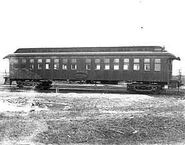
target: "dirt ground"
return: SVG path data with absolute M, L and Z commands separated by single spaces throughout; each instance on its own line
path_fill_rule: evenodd
M 129 144 L 133 145 L 138 144 L 144 145 L 153 144 L 185 144 L 185 91 L 183 90 L 179 93 L 173 90 L 161 95 L 127 94 L 114 94 L 92 93 L 39 93 L 32 90 L 20 91 L 21 92 L 7 91 L 0 91 L 0 145 L 60 145 L 64 144 L 77 145 L 87 145 L 92 144 L 101 145 L 114 144 L 116 145 Z

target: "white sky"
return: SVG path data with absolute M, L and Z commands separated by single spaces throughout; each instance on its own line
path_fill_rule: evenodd
M 185 59 L 184 55 L 185 47 L 185 0 L 0 0 L 0 65 L 0 71 L 8 70 L 8 63 L 2 58 L 7 55 L 14 52 L 18 47 L 63 47 L 86 46 L 122 46 L 145 45 L 156 45 L 165 46 L 167 51 L 171 52 L 177 56 L 181 57 L 181 61 L 175 61 L 172 73 L 177 74 L 179 68 L 185 75 Z

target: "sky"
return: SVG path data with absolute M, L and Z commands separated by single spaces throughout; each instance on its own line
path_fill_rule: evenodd
M 4 60 L 3 57 L 13 52 L 17 49 L 23 47 L 58 47 L 103 46 L 126 46 L 151 45 L 164 46 L 167 51 L 181 58 L 181 61 L 174 61 L 173 66 L 173 74 L 178 74 L 179 70 L 185 75 L 185 59 L 184 55 L 185 47 L 185 0 L 0 0 L 0 72 L 8 71 L 8 60 Z

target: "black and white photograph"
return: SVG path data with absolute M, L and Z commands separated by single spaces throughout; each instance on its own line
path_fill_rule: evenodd
M 185 20 L 185 0 L 51 0 L 0 0 L 0 7 L 0 128 L 0 145 L 185 145 L 185 140 Z

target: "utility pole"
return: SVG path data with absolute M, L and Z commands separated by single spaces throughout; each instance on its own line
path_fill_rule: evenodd
M 182 76 L 180 68 L 179 70 L 178 81 L 178 93 L 180 88 L 180 87 L 182 80 L 181 81 Z
M 179 69 L 179 79 L 178 77 L 179 81 L 181 81 L 182 73 L 181 74 L 181 69 Z

